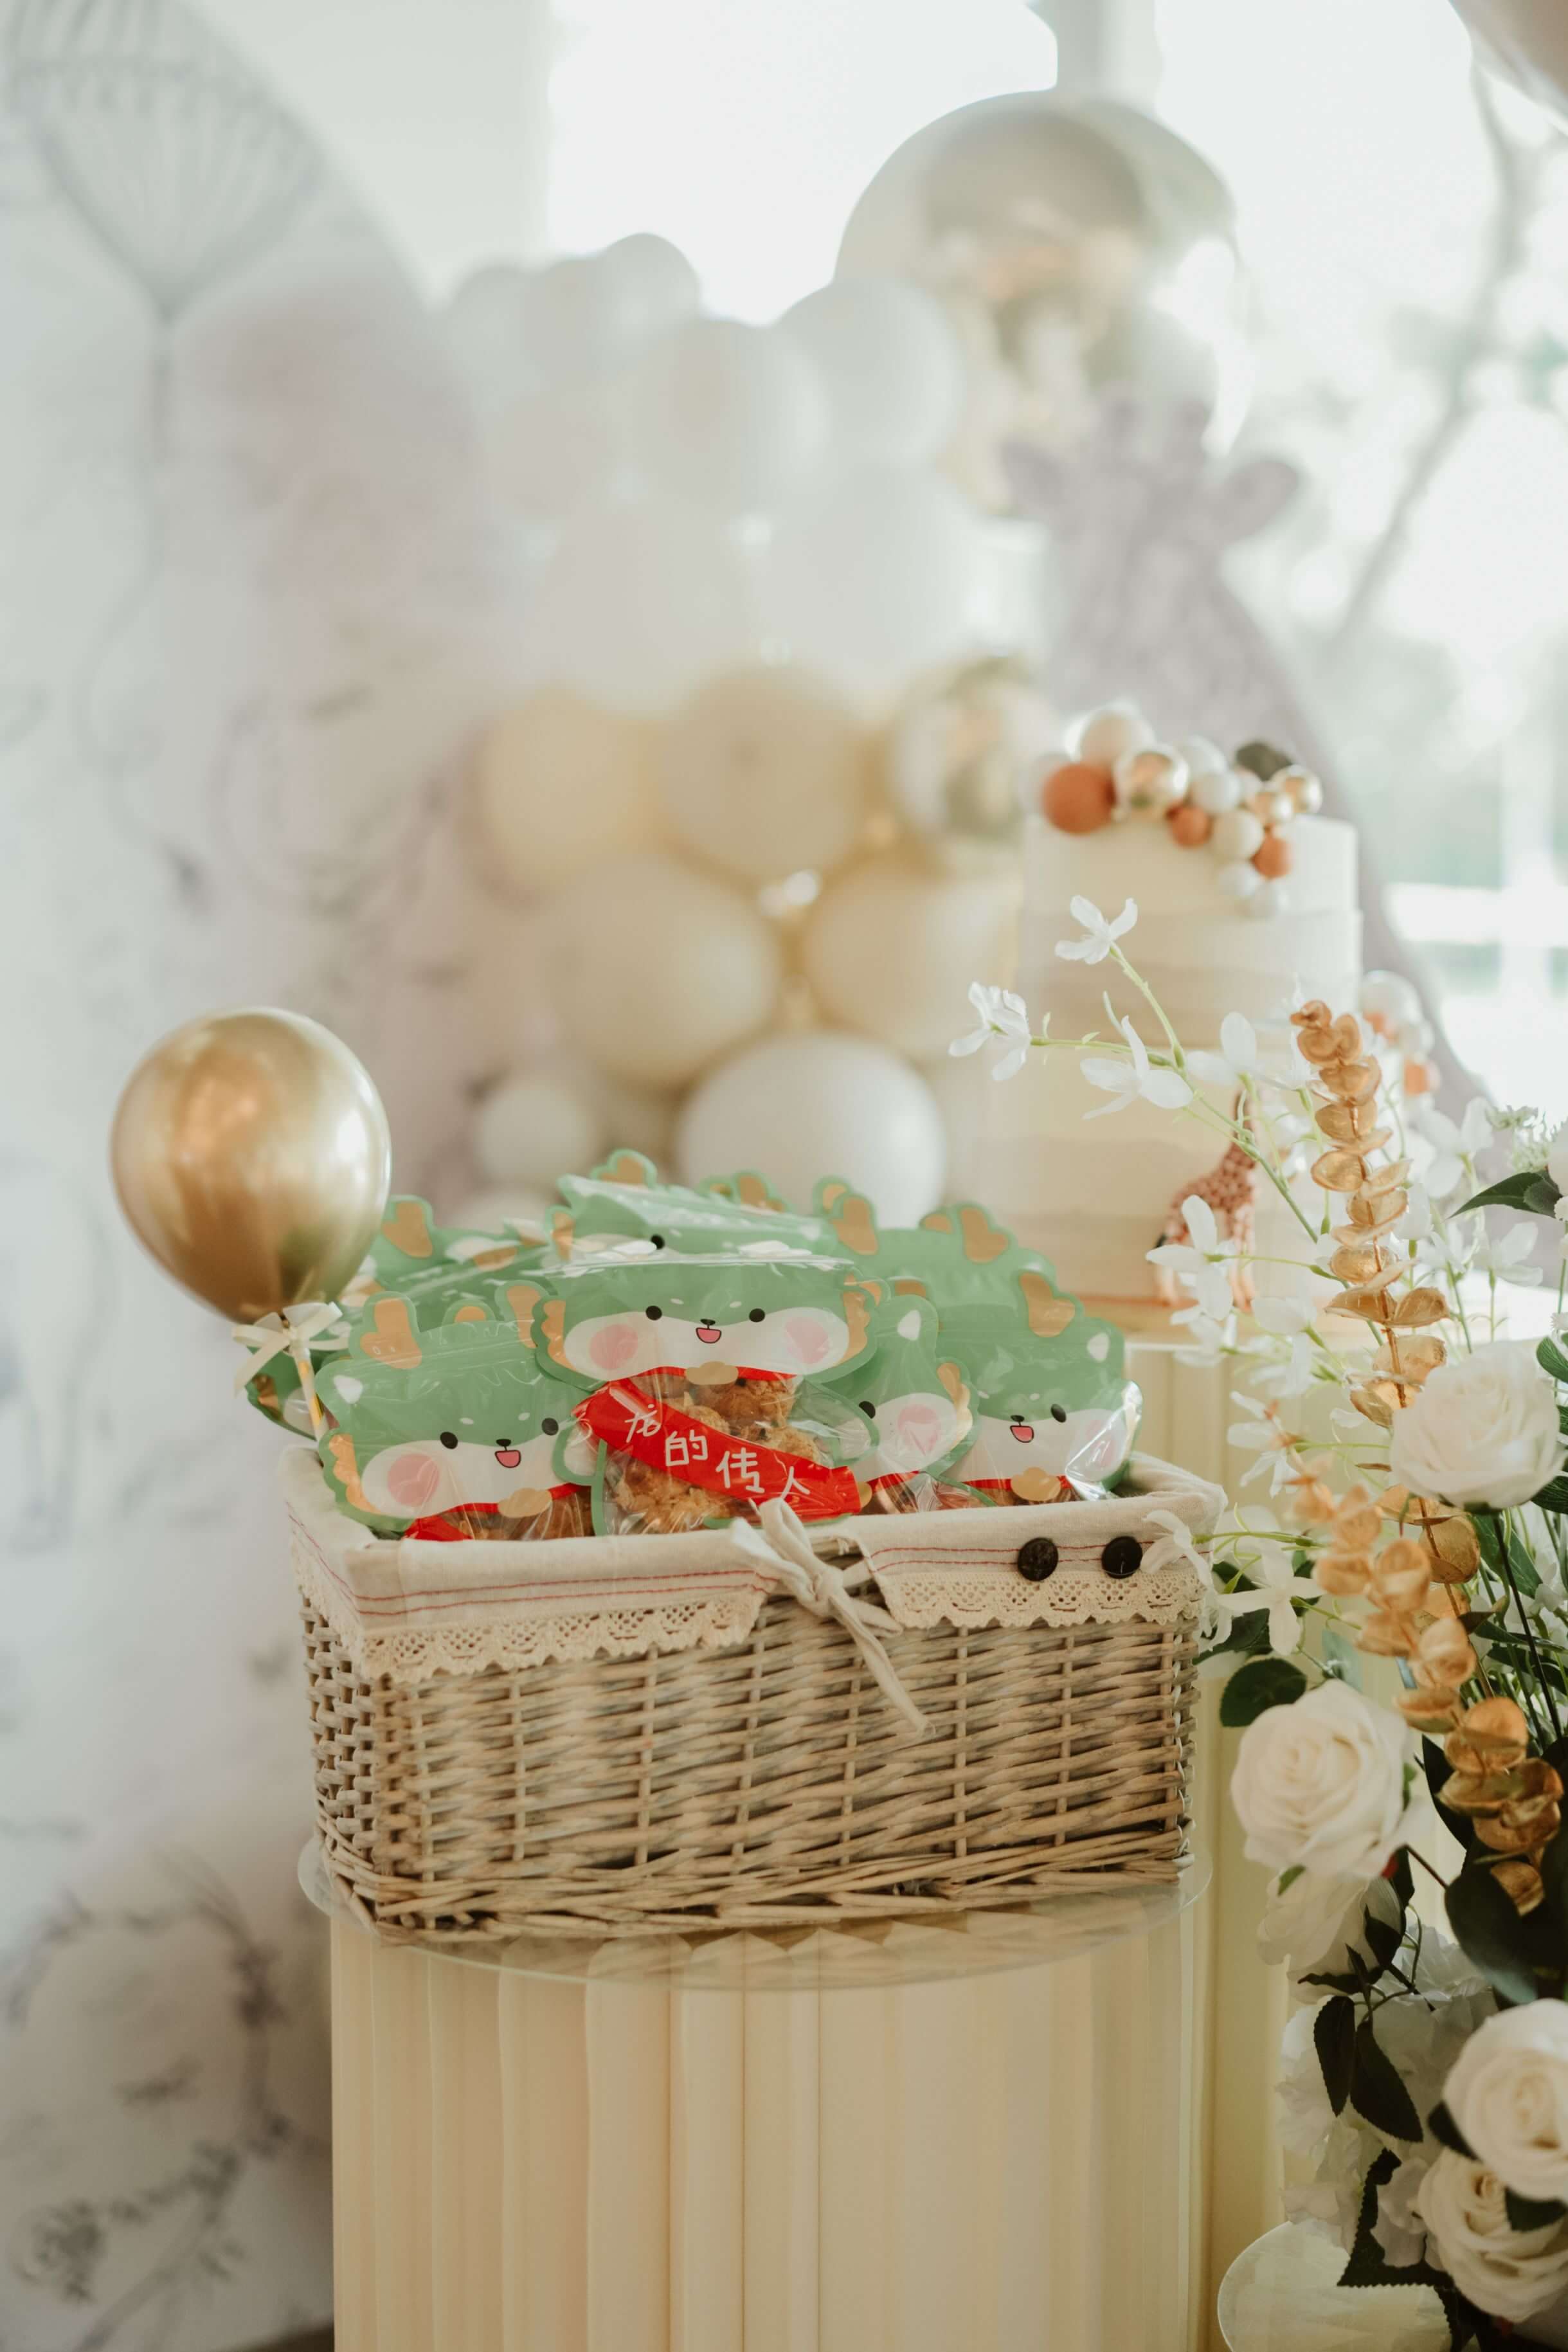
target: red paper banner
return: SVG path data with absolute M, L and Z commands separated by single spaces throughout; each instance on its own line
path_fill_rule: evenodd
M 627 1383 L 613 1383 L 594 1392 L 575 1408 L 577 1418 L 587 1432 L 612 1449 L 664 1470 L 685 1484 L 757 1505 L 772 1498 L 784 1499 L 803 1521 L 856 1514 L 860 1496 L 851 1471 L 806 1461 L 799 1456 L 716 1430 L 668 1404 L 646 1397 Z

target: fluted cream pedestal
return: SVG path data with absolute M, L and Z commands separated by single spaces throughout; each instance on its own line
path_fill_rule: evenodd
M 1276 2219 L 1267 2095 L 1279 2033 L 1247 1918 L 1248 1887 L 1222 1833 L 1212 1699 L 1200 1737 L 1197 1831 L 1219 1866 L 1209 1896 L 1166 1925 L 1079 1958 L 995 1974 L 867 1990 L 684 1991 L 678 1986 L 558 1981 L 379 1945 L 350 1925 L 332 1927 L 338 2352 L 1195 2352 L 1213 2345 L 1214 2287 L 1233 2254 Z M 1222 1475 L 1228 1382 L 1179 1366 L 1166 1344 L 1136 1345 L 1148 1449 L 1211 1476 Z

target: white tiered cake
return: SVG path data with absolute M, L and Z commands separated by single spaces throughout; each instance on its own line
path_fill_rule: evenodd
M 1113 918 L 1130 898 L 1138 912 L 1124 948 L 1167 1012 L 1185 1047 L 1218 1050 L 1225 1014 L 1239 1011 L 1255 1024 L 1282 1021 L 1296 987 L 1340 1010 L 1354 1005 L 1361 972 L 1361 919 L 1356 898 L 1356 835 L 1349 824 L 1281 809 L 1279 835 L 1288 841 L 1288 871 L 1264 893 L 1244 883 L 1210 837 L 1183 845 L 1167 815 L 1142 812 L 1078 832 L 1034 816 L 1028 824 L 1018 986 L 1033 1019 L 1047 1012 L 1053 1035 L 1110 1034 L 1104 994 L 1152 1045 L 1161 1042 L 1155 1016 L 1112 961 L 1061 961 L 1056 943 L 1082 934 L 1070 904 L 1080 897 Z M 960 1176 L 983 1192 L 1020 1240 L 1047 1255 L 1075 1291 L 1114 1302 L 1153 1301 L 1156 1280 L 1145 1253 L 1158 1242 L 1172 1201 L 1214 1169 L 1226 1142 L 1203 1124 L 1139 1100 L 1102 1118 L 1109 1098 L 1086 1081 L 1075 1055 L 1033 1055 L 1018 1078 L 982 1089 L 972 1159 Z M 1268 1193 L 1259 1200 L 1260 1248 L 1300 1259 L 1302 1241 L 1283 1204 Z M 1228 1113 L 1234 1094 L 1222 1081 L 1203 1090 Z M 1277 1286 L 1260 1266 L 1259 1287 L 1297 1287 L 1286 1274 Z

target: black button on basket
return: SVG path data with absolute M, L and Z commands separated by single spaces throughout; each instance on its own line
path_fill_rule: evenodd
M 1029 1539 L 1017 1550 L 1016 1562 L 1019 1571 L 1029 1581 L 1043 1580 L 1052 1573 L 1059 1564 L 1059 1548 L 1054 1540 L 1047 1537 L 1040 1536 Z
M 1100 1561 L 1106 1573 L 1114 1578 L 1124 1579 L 1135 1573 L 1141 1565 L 1142 1547 L 1137 1538 L 1124 1533 L 1113 1538 L 1103 1547 Z

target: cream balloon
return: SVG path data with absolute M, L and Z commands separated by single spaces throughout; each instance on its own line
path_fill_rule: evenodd
M 562 1173 L 588 1169 L 601 1157 L 609 1139 L 597 1111 L 584 1095 L 556 1076 L 540 1071 L 507 1078 L 488 1092 L 481 1103 L 475 1129 L 475 1155 L 481 1174 L 494 1186 L 553 1186 Z
M 554 520 L 566 515 L 611 486 L 619 462 L 616 422 L 612 404 L 600 386 L 575 384 L 535 390 L 500 408 L 482 436 L 486 470 L 500 501 L 531 518 Z
M 613 267 L 606 268 L 599 256 L 567 256 L 528 275 L 520 294 L 527 346 L 537 374 L 546 383 L 570 383 L 603 375 L 625 354 L 634 330 L 635 312 Z
M 836 274 L 846 280 L 878 272 L 913 278 L 944 298 L 977 352 L 988 341 L 1006 372 L 1012 399 L 1000 428 L 1057 436 L 1078 429 L 1087 400 L 1110 383 L 1131 382 L 1157 400 L 1186 395 L 1208 379 L 1225 431 L 1235 431 L 1245 403 L 1247 376 L 1233 205 L 1222 180 L 1197 152 L 1152 118 L 1117 102 L 1028 91 L 979 100 L 923 128 L 890 156 L 860 199 L 844 233 Z
M 625 387 L 624 409 L 631 456 L 662 488 L 726 516 L 769 509 L 797 491 L 825 451 L 829 405 L 818 371 L 795 341 L 775 331 L 728 320 L 703 318 L 679 324 L 652 342 L 639 359 Z
M 909 466 L 933 458 L 956 430 L 966 394 L 966 365 L 957 335 L 939 300 L 918 286 L 891 278 L 856 278 L 826 285 L 793 306 L 779 321 L 780 331 L 807 353 L 826 388 L 832 435 L 837 447 L 852 457 Z
M 655 758 L 663 805 L 685 844 L 744 878 L 763 883 L 804 869 L 829 869 L 847 856 L 864 823 L 871 783 L 869 737 L 852 709 L 803 672 L 781 667 L 750 668 L 720 678 L 699 689 L 657 734 Z
M 660 834 L 648 730 L 638 721 L 593 704 L 563 688 L 546 688 L 531 695 L 495 720 L 478 748 L 472 788 L 486 877 L 523 897 L 551 889 L 608 856 L 653 845 Z
M 1560 127 L 1568 124 L 1568 18 L 1559 0 L 1453 0 L 1458 13 L 1471 33 L 1483 63 L 1502 75 L 1551 113 Z
M 589 506 L 570 518 L 538 583 L 526 623 L 525 659 L 531 677 L 569 687 L 615 709 L 652 711 L 666 709 L 705 678 L 743 662 L 757 649 L 747 570 L 735 545 L 716 522 L 672 499 L 650 495 Z
M 968 650 L 982 635 L 988 583 L 985 545 L 978 516 L 957 490 L 936 476 L 870 466 L 852 470 L 826 490 L 780 517 L 764 573 L 761 602 L 769 634 L 785 643 L 795 660 L 856 694 L 885 698 L 921 668 Z
M 700 289 L 695 270 L 684 253 L 670 241 L 653 233 L 634 233 L 605 247 L 596 257 L 596 267 L 609 277 L 615 292 L 620 316 L 629 335 L 636 341 L 695 315 L 700 308 Z
M 668 1160 L 681 1097 L 674 1090 L 647 1087 L 593 1069 L 583 1073 L 583 1084 L 589 1088 L 612 1150 L 625 1147 L 643 1153 L 662 1167 Z
M 897 854 L 868 862 L 829 884 L 808 919 L 802 947 L 803 967 L 819 1004 L 834 1021 L 917 1059 L 941 1053 L 964 1023 L 967 991 L 975 979 L 995 980 L 1005 971 L 1015 894 L 1010 878 L 935 874 Z
M 528 349 L 528 273 L 512 263 L 492 263 L 475 270 L 455 288 L 439 321 L 448 354 L 480 415 L 497 412 L 537 388 L 538 375 Z
M 357 1270 L 379 1225 L 390 1186 L 391 1145 L 384 1108 L 366 1071 L 341 1040 L 304 1015 L 255 1008 L 194 1020 L 161 1040 L 134 1069 L 116 1109 L 110 1150 L 115 1189 L 131 1230 L 172 1279 L 230 1319 L 251 1322 L 287 1307 L 334 1298 Z
M 946 1157 L 942 1119 L 928 1087 L 908 1063 L 864 1038 L 821 1031 L 772 1038 L 747 1049 L 713 1073 L 688 1098 L 679 1124 L 675 1146 L 682 1173 L 689 1182 L 745 1167 L 762 1167 L 788 1201 L 804 1205 L 821 1176 L 840 1174 L 870 1198 L 881 1223 L 911 1225 L 940 1201 Z
M 457 1229 L 497 1236 L 515 1224 L 537 1233 L 540 1240 L 549 1236 L 552 1205 L 550 1192 L 519 1182 L 501 1182 L 465 1197 L 448 1222 Z
M 615 1076 L 653 1087 L 685 1085 L 714 1060 L 766 1025 L 776 1009 L 781 982 L 781 952 L 770 926 L 745 895 L 665 856 L 648 855 L 611 862 L 576 878 L 549 909 L 558 997 L 565 1034 L 597 1066 Z
M 1042 765 L 1061 738 L 1061 722 L 1021 661 L 1007 655 L 966 663 L 918 682 L 906 698 L 889 730 L 886 767 L 891 795 L 903 819 L 946 859 L 956 864 L 983 864 L 1014 853 L 1021 838 L 1025 811 L 1036 795 Z

